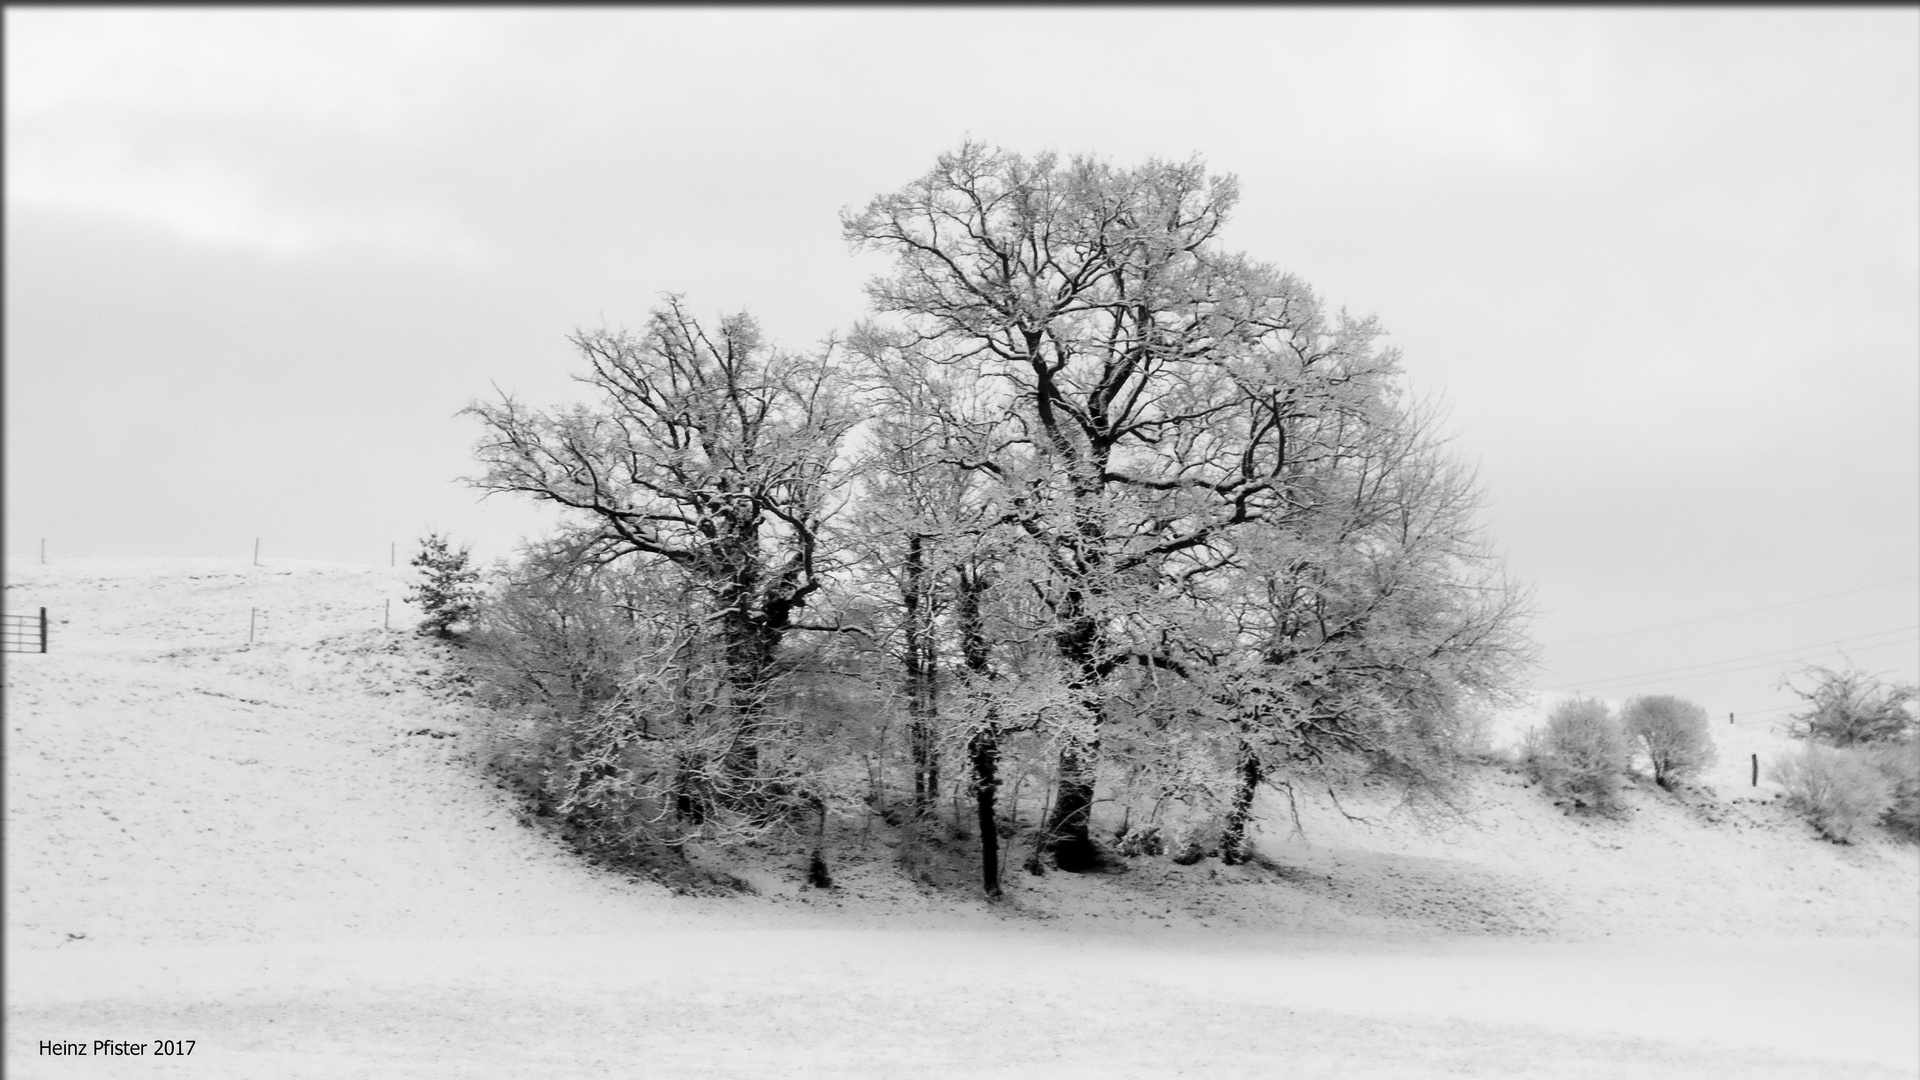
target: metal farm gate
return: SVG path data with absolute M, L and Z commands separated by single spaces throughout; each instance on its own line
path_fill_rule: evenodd
M 0 617 L 0 651 L 45 653 L 47 649 L 47 610 L 43 607 L 38 609 L 38 616 L 9 614 Z

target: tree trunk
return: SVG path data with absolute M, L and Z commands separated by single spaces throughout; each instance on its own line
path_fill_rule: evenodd
M 759 739 L 765 705 L 758 688 L 747 682 L 734 684 L 732 688 L 735 700 L 734 733 L 722 757 L 721 766 L 724 797 L 738 803 L 750 799 L 759 771 Z
M 969 740 L 969 754 L 980 835 L 982 884 L 987 897 L 1001 897 L 1000 847 L 997 823 L 996 801 L 999 778 L 1000 735 L 995 708 L 989 704 L 983 725 Z M 990 581 L 977 567 L 961 566 L 956 569 L 957 584 L 956 601 L 962 657 L 969 677 L 983 684 L 992 681 L 990 651 L 981 601 Z
M 808 873 L 809 884 L 816 888 L 831 888 L 833 883 L 824 856 L 825 837 L 827 822 L 827 807 L 824 800 L 816 795 L 809 798 L 809 802 L 817 815 L 817 826 L 813 849 L 810 855 Z
M 1089 718 L 1092 736 L 1086 740 L 1069 737 L 1059 752 L 1058 787 L 1046 827 L 1046 846 L 1059 870 L 1082 873 L 1095 868 L 1100 860 L 1091 835 L 1091 812 L 1095 799 L 1098 754 L 1104 710 L 1099 689 L 1101 679 L 1094 660 L 1099 650 L 1099 628 L 1092 619 L 1074 618 L 1056 640 L 1059 652 L 1079 672 L 1073 688 Z M 1069 594 L 1063 607 L 1072 613 L 1081 610 L 1084 599 L 1076 593 Z
M 985 894 L 992 898 L 1001 897 L 999 840 L 995 802 L 999 785 L 998 770 L 999 749 L 997 733 L 990 726 L 974 734 L 970 741 L 969 750 L 974 774 L 973 783 L 980 833 L 982 881 Z
M 681 754 L 677 763 L 674 785 L 675 816 L 684 823 L 698 825 L 705 821 L 707 810 L 705 794 L 698 789 L 698 764 L 691 755 Z
M 915 533 L 908 540 L 902 596 L 905 618 L 904 662 L 909 714 L 909 745 L 913 771 L 913 802 L 916 819 L 932 815 L 939 788 L 938 766 L 934 735 L 937 707 L 934 695 L 931 627 L 927 625 L 931 612 L 923 610 L 927 588 L 923 536 Z
M 1222 862 L 1231 865 L 1244 863 L 1252 856 L 1246 834 L 1257 789 L 1264 776 L 1263 767 L 1252 746 L 1242 740 L 1239 746 L 1239 781 L 1232 808 L 1225 821 L 1222 845 Z
M 1098 852 L 1091 838 L 1090 817 L 1095 795 L 1094 775 L 1097 746 L 1071 742 L 1061 750 L 1059 762 L 1059 780 L 1053 808 L 1047 823 L 1048 847 L 1058 868 L 1068 872 L 1085 872 L 1098 866 Z
M 733 734 L 721 761 L 724 798 L 737 807 L 753 808 L 759 801 L 758 783 L 761 745 L 764 740 L 768 690 L 772 680 L 774 659 L 782 634 L 753 616 L 746 606 L 750 601 L 744 585 L 728 600 L 733 606 L 722 622 L 728 690 L 733 718 Z

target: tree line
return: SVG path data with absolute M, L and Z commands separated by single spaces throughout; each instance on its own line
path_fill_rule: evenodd
M 1253 857 L 1249 829 L 1259 791 L 1367 774 L 1421 799 L 1448 799 L 1478 711 L 1511 695 L 1528 661 L 1524 592 L 1507 580 L 1477 526 L 1474 475 L 1449 454 L 1434 414 L 1409 399 L 1378 323 L 1330 310 L 1305 282 L 1221 245 L 1237 186 L 1195 160 L 1122 168 L 1095 157 L 1024 156 L 969 142 L 909 184 L 842 216 L 850 246 L 891 256 L 892 270 L 869 283 L 872 317 L 811 351 L 778 348 L 745 313 L 705 323 L 669 296 L 640 329 L 576 332 L 589 401 L 545 411 L 508 398 L 469 407 L 483 428 L 476 486 L 558 505 L 567 524 L 515 560 L 482 609 L 471 655 L 493 700 L 522 724 L 510 768 L 536 800 L 603 853 L 639 858 L 695 840 L 727 842 L 787 828 L 814 836 L 817 881 L 830 819 L 860 804 L 977 835 L 981 887 L 998 895 L 1013 833 L 1001 794 L 1033 779 L 1050 797 L 1032 832 L 1030 871 L 1095 869 L 1108 826 L 1123 847 Z

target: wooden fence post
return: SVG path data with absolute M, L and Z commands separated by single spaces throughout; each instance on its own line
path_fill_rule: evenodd
M 44 606 L 39 611 L 39 620 L 40 652 L 44 654 L 48 651 L 48 627 L 47 610 Z
M 1753 753 L 1751 756 L 1752 769 L 1750 786 L 1757 787 L 1758 775 L 1758 764 L 1757 753 Z

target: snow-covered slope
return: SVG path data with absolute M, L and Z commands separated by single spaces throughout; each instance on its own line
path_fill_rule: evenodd
M 456 1030 L 481 1043 L 534 1036 L 486 1020 L 509 1004 L 584 1038 L 576 1011 L 606 1010 L 623 992 L 681 1018 L 682 1043 L 646 1043 L 683 1067 L 659 1075 L 892 1075 L 893 1054 L 925 1053 L 917 1038 L 964 1039 L 960 1019 L 919 1031 L 884 1018 L 888 999 L 918 995 L 956 1016 L 1019 1026 L 1018 1002 L 1083 1026 L 1012 1043 L 1046 1059 L 1049 1047 L 1078 1046 L 1108 1067 L 1053 1075 L 1169 1075 L 1153 1054 L 1116 1057 L 1093 1035 L 1113 1014 L 1092 1014 L 1056 980 L 1107 980 L 1106 1001 L 1214 1075 L 1258 1075 L 1269 1052 L 1337 1062 L 1340 1039 L 1367 1033 L 1382 1047 L 1378 1075 L 1428 1075 L 1509 1046 L 1498 1075 L 1911 1075 L 1910 958 L 1920 916 L 1920 854 L 1883 838 L 1848 848 L 1820 842 L 1761 786 L 1680 798 L 1643 786 L 1620 820 L 1568 819 L 1516 775 L 1486 767 L 1467 821 L 1424 825 L 1365 794 L 1299 793 L 1304 833 L 1271 811 L 1259 836 L 1268 865 L 1234 868 L 1138 860 L 1127 874 L 1009 876 L 1012 902 L 999 907 L 902 877 L 893 852 L 844 840 L 834 851 L 839 890 L 803 890 L 800 869 L 771 856 L 750 874 L 761 896 L 697 900 L 584 866 L 526 820 L 475 766 L 473 718 L 444 689 L 436 647 L 406 632 L 405 570 L 333 564 L 107 560 L 8 567 L 7 610 L 50 609 L 54 643 L 48 655 L 9 655 L 6 672 L 9 1071 L 19 1075 L 107 1075 L 105 1063 L 39 1057 L 31 1043 L 166 1016 L 226 1034 L 229 1057 L 190 1063 L 196 1075 L 523 1075 L 542 1060 L 565 1074 L 594 1074 L 622 1060 L 603 1047 L 492 1068 L 463 1055 L 401 1055 L 394 1038 L 318 1032 L 312 996 L 349 992 L 357 1024 L 385 1014 L 409 1032 Z M 1843 985 L 1813 1006 L 1792 994 L 1724 1016 L 1708 1072 L 1653 1068 L 1694 1061 L 1679 1018 L 1766 991 L 1749 973 L 1820 968 Z M 1574 1008 L 1545 962 L 1609 988 L 1642 963 L 1718 988 L 1722 1004 L 1636 987 Z M 658 977 L 666 957 L 685 968 L 716 1009 L 753 1012 L 752 1023 L 672 1013 L 686 1001 Z M 1215 1022 L 1244 1025 L 1276 1010 L 1306 1010 L 1292 1038 L 1219 1038 Z M 805 1025 L 822 1067 L 783 1065 L 776 1017 Z M 1565 1066 L 1543 1049 L 1546 1030 L 1588 1041 L 1593 1072 Z M 879 1041 L 861 1051 L 822 1034 L 864 1015 Z M 934 1073 L 969 1074 L 955 1044 L 924 1059 Z M 766 1041 L 765 1053 L 728 1057 L 740 1029 Z M 208 1001 L 248 1007 L 217 1022 Z M 728 1066 L 694 1069 L 700 1046 Z M 970 855 L 958 847 L 944 857 L 963 873 Z M 843 995 L 875 994 L 865 1014 Z M 1656 1051 L 1619 1036 L 1670 1041 Z
M 586 871 L 516 822 L 508 804 L 461 759 L 461 716 L 433 691 L 439 666 L 427 641 L 381 628 L 389 597 L 402 624 L 418 617 L 401 606 L 404 571 L 315 564 L 268 568 L 172 561 L 59 566 L 13 575 L 7 593 L 10 609 L 50 609 L 50 653 L 10 656 L 7 671 L 9 944 L 33 948 L 82 940 L 115 945 L 504 932 L 536 925 L 559 933 L 654 924 L 671 914 L 660 896 Z

